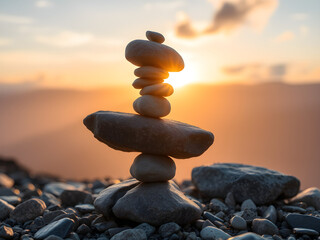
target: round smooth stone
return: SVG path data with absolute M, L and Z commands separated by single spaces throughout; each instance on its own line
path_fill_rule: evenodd
M 135 80 L 132 84 L 132 86 L 136 89 L 141 89 L 147 86 L 148 86 L 161 83 L 165 80 L 161 79 L 156 79 L 154 80 L 148 79 L 139 78 Z
M 157 96 L 147 95 L 143 95 L 134 101 L 133 106 L 134 110 L 139 114 L 145 116 L 151 117 L 158 118 L 166 116 L 170 113 L 171 109 L 171 106 L 169 102 L 166 98 Z
M 160 43 L 160 44 L 164 42 L 165 40 L 164 36 L 160 33 L 152 31 L 147 31 L 146 34 L 147 39 L 154 42 Z
M 170 84 L 166 83 L 158 83 L 160 84 L 156 84 L 144 87 L 140 92 L 140 95 L 150 95 L 161 96 L 166 97 L 172 95 L 174 91 L 173 87 Z
M 133 177 L 142 182 L 162 182 L 167 181 L 171 179 L 175 176 L 176 168 L 174 161 L 170 157 L 166 156 L 147 154 L 142 153 L 136 157 L 130 169 L 130 172 Z
M 169 73 L 166 71 L 160 68 L 149 66 L 142 66 L 142 67 L 135 69 L 134 74 L 138 77 L 146 79 L 165 79 L 169 77 Z
M 126 46 L 125 55 L 126 59 L 133 64 L 137 66 L 152 66 L 164 69 L 164 70 L 173 72 L 177 72 L 181 71 L 184 67 L 184 62 L 182 58 L 179 53 L 172 48 L 168 46 L 154 42 L 145 40 L 133 40 Z

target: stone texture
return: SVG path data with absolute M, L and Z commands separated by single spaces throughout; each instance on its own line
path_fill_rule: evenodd
M 3 220 L 9 216 L 9 214 L 13 211 L 15 207 L 5 201 L 1 199 L 0 200 L 0 220 Z
M 214 138 L 212 133 L 191 125 L 172 120 L 149 118 L 133 114 L 105 111 L 100 111 L 87 116 L 84 120 L 84 124 L 93 132 L 95 137 L 100 141 L 117 150 L 141 152 L 158 155 L 164 155 L 182 159 L 199 156 L 210 147 L 213 142 Z
M 161 83 L 165 80 L 161 79 L 155 79 L 157 80 L 149 79 L 137 78 L 132 84 L 132 86 L 136 89 L 141 89 L 147 86 L 148 86 Z
M 209 226 L 204 228 L 203 228 L 200 233 L 201 238 L 204 240 L 225 240 L 231 237 L 230 235 L 226 233 L 222 230 L 215 227 Z
M 286 220 L 289 225 L 293 228 L 305 228 L 314 230 L 318 232 L 320 232 L 320 218 L 312 216 L 307 215 L 303 215 L 294 213 L 291 213 L 286 216 Z
M 61 193 L 60 200 L 61 198 L 61 203 L 65 206 L 74 206 L 78 204 L 86 203 L 90 204 L 93 203 L 93 199 L 91 194 L 89 192 L 82 190 L 65 190 Z
M 142 183 L 131 189 L 122 197 L 118 200 L 113 209 L 115 216 L 121 219 L 126 219 L 142 223 L 146 222 L 152 225 L 157 226 L 170 222 L 174 222 L 180 225 L 184 225 L 192 222 L 201 217 L 201 210 L 197 204 L 187 198 L 171 180 L 170 182 L 158 183 Z
M 315 209 L 320 210 L 320 191 L 318 188 L 314 187 L 310 188 L 309 188 L 300 193 L 292 199 L 291 198 L 291 202 L 304 202 L 309 206 L 313 206 Z
M 135 227 L 135 229 L 141 229 L 146 233 L 147 237 L 150 237 L 156 230 L 156 228 L 147 223 L 141 223 L 141 224 Z
M 210 200 L 210 206 L 212 210 L 216 212 L 223 211 L 227 211 L 228 209 L 228 208 L 221 200 L 214 198 Z
M 121 232 L 114 235 L 111 239 L 112 240 L 143 240 L 147 240 L 147 237 L 145 232 L 141 229 L 126 229 L 128 230 L 121 231 Z
M 277 219 L 277 213 L 276 208 L 272 205 L 270 205 L 263 214 L 263 218 L 267 219 L 274 223 L 276 223 Z
M 134 70 L 134 75 L 140 78 L 148 79 L 166 79 L 169 77 L 169 73 L 166 71 L 160 68 L 149 66 L 143 66 Z
M 75 224 L 73 220 L 69 218 L 64 218 L 57 221 L 51 223 L 42 228 L 35 233 L 34 238 L 37 239 L 44 239 L 49 236 L 53 235 L 58 237 L 65 238 L 71 233 Z
M 142 182 L 160 182 L 167 181 L 171 179 L 175 176 L 176 168 L 174 161 L 170 157 L 159 155 L 143 154 L 139 154 L 135 159 L 130 169 L 131 176 Z
M 243 201 L 241 205 L 241 210 L 244 211 L 246 209 L 250 209 L 255 211 L 257 208 L 255 204 L 251 199 L 246 199 L 248 200 Z
M 231 218 L 230 223 L 232 227 L 239 230 L 243 230 L 247 229 L 247 225 L 246 221 L 241 217 L 239 216 L 235 216 Z
M 228 192 L 232 192 L 234 197 L 237 202 L 242 202 L 249 198 L 256 204 L 260 205 L 268 203 L 280 198 L 290 198 L 294 196 L 298 193 L 300 185 L 300 181 L 295 177 L 282 174 L 276 171 L 273 171 L 265 168 L 248 165 L 240 164 L 224 163 L 226 164 L 215 164 L 208 166 L 197 167 L 192 170 L 192 180 L 198 190 L 203 197 L 210 198 L 216 197 L 225 198 Z
M 154 42 L 160 43 L 160 44 L 164 42 L 165 40 L 164 36 L 160 33 L 152 31 L 147 31 L 146 34 L 147 39 Z
M 173 234 L 178 232 L 181 228 L 179 225 L 174 222 L 169 222 L 164 224 L 159 227 L 158 231 L 163 238 L 169 237 Z
M 265 234 L 270 235 L 278 234 L 279 231 L 276 225 L 270 221 L 266 219 L 254 219 L 252 223 L 252 228 L 253 232 L 254 232 L 261 235 Z
M 133 104 L 133 107 L 136 112 L 141 115 L 149 117 L 159 118 L 167 116 L 170 112 L 171 110 L 171 106 L 169 101 L 165 98 L 160 96 L 144 95 L 135 100 Z
M 174 91 L 173 87 L 170 84 L 166 83 L 158 83 L 160 84 L 156 84 L 145 87 L 140 91 L 140 95 L 151 95 L 167 97 L 172 95 Z
M 36 217 L 41 216 L 46 208 L 46 207 L 45 203 L 40 199 L 34 198 L 21 203 L 11 212 L 10 217 L 16 221 L 22 223 L 26 222 L 26 221 L 35 219 Z
M 94 203 L 95 208 L 98 212 L 102 213 L 105 218 L 108 219 L 112 218 L 114 216 L 112 210 L 112 208 L 119 199 L 126 194 L 127 191 L 133 188 L 140 183 L 136 180 L 134 179 L 130 179 L 120 183 L 112 185 L 107 188 L 101 192 L 99 194 L 95 200 Z
M 172 72 L 176 72 L 181 71 L 184 67 L 184 62 L 181 56 L 175 50 L 168 46 L 154 42 L 145 40 L 132 40 L 127 46 L 125 52 L 125 56 L 128 61 L 137 66 L 152 66 L 164 69 L 164 70 Z

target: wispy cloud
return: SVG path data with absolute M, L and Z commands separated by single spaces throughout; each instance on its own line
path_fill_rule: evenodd
M 286 76 L 288 72 L 289 64 L 283 63 L 275 64 L 251 63 L 245 63 L 247 64 L 235 65 L 225 66 L 220 70 L 229 77 L 241 77 L 244 79 L 248 79 L 252 81 L 264 81 L 268 80 L 277 81 L 282 80 Z
M 0 22 L 16 24 L 29 24 L 33 22 L 33 19 L 28 17 L 13 15 L 5 14 L 1 14 L 0 12 Z
M 53 46 L 60 47 L 75 47 L 80 46 L 86 44 L 91 41 L 94 37 L 91 33 L 80 33 L 69 31 L 63 31 L 59 33 L 58 34 L 49 36 L 43 35 L 39 35 L 35 37 L 35 40 L 40 43 Z
M 294 39 L 295 36 L 293 32 L 289 31 L 286 31 L 282 33 L 275 38 L 274 41 L 280 43 L 289 41 L 293 39 Z
M 229 33 L 234 31 L 244 25 L 253 26 L 257 26 L 257 23 L 259 23 L 259 28 L 263 27 L 277 6 L 277 0 L 238 0 L 234 1 L 223 1 L 221 5 L 206 28 L 201 30 L 195 29 L 191 20 L 187 17 L 176 25 L 176 36 L 183 38 L 193 38 L 208 34 Z
M 39 8 L 48 8 L 53 6 L 52 2 L 47 0 L 39 0 L 35 2 L 35 6 Z

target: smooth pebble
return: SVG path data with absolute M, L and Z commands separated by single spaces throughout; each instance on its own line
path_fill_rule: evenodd
M 150 85 L 145 87 L 140 91 L 140 95 L 153 95 L 158 96 L 167 97 L 172 95 L 174 91 L 173 87 L 170 84 L 166 83 L 160 83 L 158 84 Z
M 150 117 L 159 118 L 167 116 L 170 112 L 171 110 L 171 106 L 169 102 L 166 98 L 157 96 L 147 95 L 145 95 L 140 97 L 134 101 L 133 106 L 134 110 L 141 115 Z

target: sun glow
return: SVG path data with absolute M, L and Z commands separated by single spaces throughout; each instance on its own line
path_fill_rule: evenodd
M 175 88 L 178 88 L 184 86 L 188 84 L 197 82 L 198 80 L 196 73 L 194 69 L 189 67 L 190 68 L 185 67 L 181 72 L 170 72 L 170 74 L 169 78 L 164 81 L 170 84 Z

